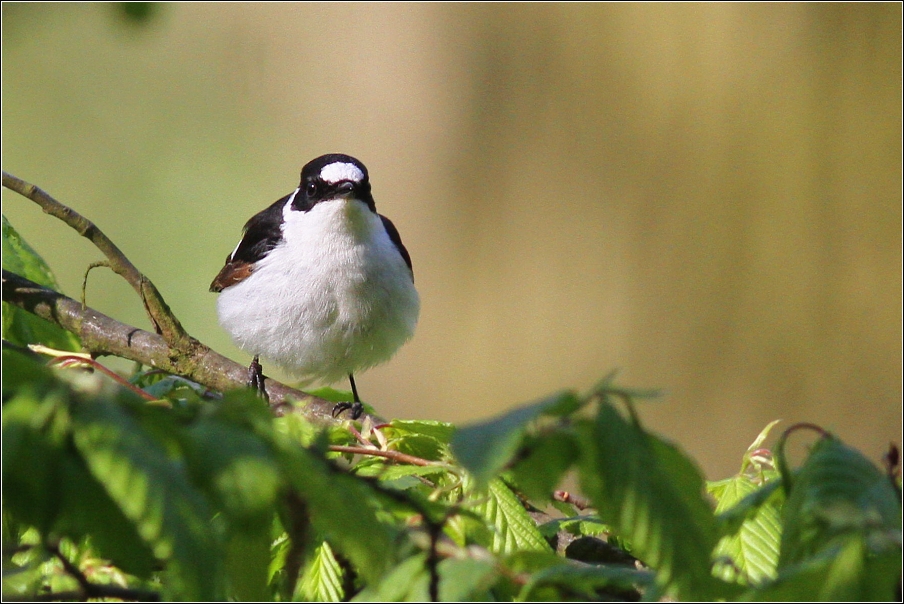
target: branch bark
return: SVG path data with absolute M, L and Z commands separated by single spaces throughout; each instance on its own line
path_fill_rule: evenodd
M 192 380 L 212 390 L 220 392 L 247 386 L 248 374 L 247 368 L 221 355 L 195 339 L 190 337 L 189 353 L 174 348 L 161 336 L 118 321 L 53 290 L 41 286 L 14 273 L 2 270 L 2 300 L 49 321 L 79 336 L 85 349 L 94 356 L 113 355 L 157 368 Z M 267 377 L 265 384 L 274 412 L 280 414 L 295 409 L 313 421 L 322 422 L 334 421 L 331 415 L 335 403 L 309 395 Z M 304 403 L 299 407 L 293 406 L 292 401 Z
M 39 188 L 3 171 L 2 185 L 37 203 L 45 212 L 58 218 L 88 239 L 105 255 L 112 270 L 124 278 L 140 296 L 157 334 L 151 333 L 115 320 L 57 292 L 43 287 L 3 269 L 3 300 L 44 318 L 79 336 L 85 349 L 93 355 L 114 355 L 188 378 L 212 390 L 220 392 L 247 386 L 248 369 L 217 353 L 187 333 L 152 282 L 134 266 L 116 245 L 91 221 L 55 199 Z M 274 413 L 281 414 L 293 409 L 317 422 L 336 421 L 331 415 L 335 404 L 292 388 L 267 377 L 265 385 Z M 292 401 L 304 403 L 303 407 L 292 406 Z M 370 416 L 378 424 L 381 418 Z

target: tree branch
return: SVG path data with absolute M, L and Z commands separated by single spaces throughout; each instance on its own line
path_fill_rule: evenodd
M 247 386 L 247 368 L 219 354 L 192 337 L 188 351 L 179 350 L 169 345 L 162 336 L 122 323 L 59 293 L 3 269 L 2 274 L 2 299 L 55 324 L 79 336 L 85 349 L 93 355 L 113 355 L 154 367 L 192 380 L 212 390 L 220 392 Z M 327 400 L 312 396 L 267 377 L 265 384 L 274 412 L 282 414 L 292 409 L 296 409 L 307 418 L 320 423 L 334 421 L 331 414 L 335 404 Z M 296 408 L 290 401 L 304 402 L 304 406 Z
M 188 378 L 212 390 L 221 392 L 246 386 L 248 377 L 246 368 L 220 355 L 188 334 L 174 315 L 153 283 L 135 267 L 115 244 L 91 221 L 55 199 L 41 189 L 3 171 L 2 185 L 37 203 L 45 212 L 60 219 L 94 244 L 106 257 L 110 268 L 125 279 L 140 296 L 157 335 L 115 320 L 59 293 L 41 286 L 7 271 L 3 270 L 3 300 L 44 318 L 79 336 L 84 347 L 94 355 L 115 355 Z M 331 415 L 335 403 L 306 394 L 267 377 L 265 384 L 274 412 L 280 414 L 295 408 L 290 401 L 298 401 L 306 404 L 298 411 L 315 422 L 336 421 Z M 380 418 L 371 417 L 376 423 Z
M 110 268 L 125 279 L 140 296 L 150 319 L 157 332 L 162 335 L 171 346 L 181 349 L 191 346 L 191 339 L 170 309 L 153 283 L 136 268 L 121 251 L 94 223 L 67 206 L 57 201 L 43 190 L 4 171 L 2 175 L 2 185 L 20 194 L 38 204 L 44 212 L 61 220 L 92 242 L 108 259 Z

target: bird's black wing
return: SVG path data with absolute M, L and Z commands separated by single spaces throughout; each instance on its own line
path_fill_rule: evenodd
M 247 278 L 252 272 L 254 264 L 263 258 L 282 241 L 282 232 L 281 228 L 283 208 L 291 194 L 275 202 L 270 206 L 252 217 L 245 225 L 243 238 L 234 251 L 227 258 L 224 266 L 212 282 L 210 288 L 211 292 L 219 292 L 228 287 L 236 284 Z
M 382 215 L 379 215 L 387 233 L 405 261 L 412 273 L 412 282 L 413 280 L 413 269 L 410 256 L 407 250 L 401 240 L 400 234 L 392 222 L 386 217 Z

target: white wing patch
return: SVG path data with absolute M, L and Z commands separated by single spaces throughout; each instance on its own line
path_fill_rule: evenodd
M 321 179 L 328 183 L 337 183 L 343 181 L 363 182 L 364 178 L 364 173 L 355 165 L 351 163 L 339 162 L 334 162 L 323 167 L 320 174 Z

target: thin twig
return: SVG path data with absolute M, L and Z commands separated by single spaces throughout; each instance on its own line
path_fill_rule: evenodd
M 110 268 L 110 263 L 107 261 L 97 261 L 89 264 L 85 272 L 82 283 L 81 300 L 83 307 L 87 307 L 87 287 L 88 277 L 93 268 L 104 267 Z
M 330 445 L 328 448 L 330 451 L 373 456 L 387 458 L 395 461 L 412 465 L 423 466 L 444 465 L 439 462 L 432 461 L 393 450 L 385 450 L 361 446 Z
M 78 355 L 66 355 L 56 357 L 48 363 L 52 365 L 58 364 L 61 365 L 70 364 L 74 362 L 88 365 L 97 370 L 100 371 L 115 381 L 123 387 L 128 389 L 146 400 L 152 401 L 157 400 L 154 396 L 145 391 L 126 380 L 116 373 L 103 365 L 94 359 L 86 359 Z
M 108 259 L 110 268 L 125 279 L 142 298 L 147 313 L 155 329 L 171 346 L 180 349 L 190 346 L 190 338 L 178 320 L 173 314 L 157 289 L 131 262 L 113 242 L 91 221 L 57 200 L 41 189 L 4 171 L 2 175 L 2 185 L 7 188 L 16 192 L 39 205 L 44 212 L 61 220 L 93 243 Z

